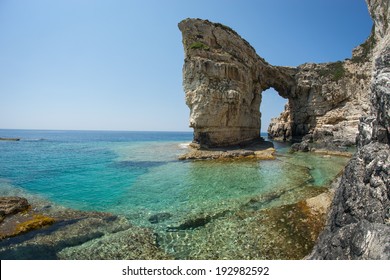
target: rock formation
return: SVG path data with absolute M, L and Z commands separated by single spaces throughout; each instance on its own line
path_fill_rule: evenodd
M 284 113 L 278 118 L 273 119 L 268 130 L 270 137 L 285 140 L 311 134 L 314 141 L 328 138 L 339 144 L 354 144 L 358 128 L 359 117 L 369 115 L 368 96 L 368 85 L 371 78 L 371 53 L 376 39 L 371 36 L 366 42 L 354 50 L 352 59 L 332 63 L 316 64 L 304 64 L 296 68 L 273 66 L 257 55 L 253 48 L 233 30 L 225 26 L 198 19 L 186 19 L 178 24 L 182 33 L 185 53 L 185 61 L 183 69 L 183 83 L 186 96 L 186 102 L 190 109 L 190 126 L 194 128 L 194 142 L 207 147 L 241 144 L 259 138 L 261 125 L 260 116 L 261 92 L 272 87 L 283 97 L 289 100 Z
M 335 195 L 327 225 L 312 253 L 310 258 L 315 259 L 390 259 L 390 126 L 390 29 L 389 25 L 390 13 L 390 5 L 388 0 L 367 0 L 370 13 L 374 21 L 374 27 L 372 38 L 377 42 L 373 53 L 372 78 L 369 92 L 372 106 L 372 115 L 361 119 L 359 126 L 358 145 L 358 151 L 348 165 Z
M 179 27 L 183 35 L 183 43 L 185 51 L 185 63 L 183 69 L 183 83 L 186 94 L 186 103 L 190 109 L 190 126 L 194 128 L 194 141 L 204 147 L 226 146 L 245 143 L 260 137 L 260 114 L 259 109 L 261 101 L 261 91 L 273 87 L 278 90 L 285 98 L 291 95 L 291 91 L 294 87 L 294 79 L 295 69 L 286 67 L 276 67 L 269 64 L 263 59 L 258 56 L 253 48 L 233 30 L 220 24 L 215 24 L 206 20 L 194 19 L 187 19 L 179 23 Z
M 372 36 L 367 41 L 367 42 L 357 48 L 353 53 L 352 59 L 330 63 L 316 64 L 304 64 L 297 67 L 297 73 L 295 76 L 296 86 L 294 95 L 288 97 L 288 103 L 285 110 L 279 117 L 272 120 L 268 129 L 269 137 L 283 140 L 310 134 L 313 141 L 323 141 L 328 138 L 337 144 L 354 145 L 356 136 L 358 129 L 359 118 L 369 114 L 368 97 L 367 93 L 369 82 L 371 78 L 371 59 L 366 54 L 372 50 Z

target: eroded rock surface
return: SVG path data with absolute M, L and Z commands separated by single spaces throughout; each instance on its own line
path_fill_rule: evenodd
M 371 56 L 364 56 L 361 53 L 363 47 L 359 46 L 354 52 L 352 59 L 331 63 L 316 64 L 310 63 L 298 66 L 298 71 L 295 77 L 296 81 L 295 95 L 289 96 L 289 102 L 285 110 L 279 117 L 272 120 L 268 129 L 269 135 L 273 138 L 284 140 L 311 134 L 314 141 L 323 141 L 328 139 L 337 144 L 350 145 L 354 145 L 358 129 L 359 117 L 368 115 L 370 111 L 368 94 L 369 82 L 371 78 Z M 372 44 L 373 40 L 371 36 L 364 45 Z M 372 52 L 370 45 L 365 52 Z
M 294 79 L 295 69 L 286 67 L 276 67 L 269 64 L 263 59 L 258 56 L 253 48 L 233 30 L 220 24 L 215 24 L 206 20 L 194 19 L 186 19 L 179 23 L 179 27 L 183 35 L 183 42 L 185 53 L 185 63 L 183 69 L 183 83 L 186 96 L 186 103 L 190 109 L 190 126 L 194 128 L 194 141 L 199 143 L 201 147 L 227 146 L 246 143 L 260 137 L 260 114 L 259 109 L 261 101 L 261 91 L 273 87 L 286 97 L 290 95 L 290 90 L 294 89 Z
M 373 35 L 368 38 L 366 42 L 354 50 L 352 59 L 331 63 L 314 64 L 308 63 L 295 68 L 291 67 L 272 66 L 256 54 L 255 50 L 233 30 L 225 26 L 200 19 L 186 19 L 178 24 L 182 33 L 185 53 L 185 61 L 183 69 L 183 84 L 186 95 L 186 103 L 190 109 L 190 126 L 194 128 L 194 142 L 199 143 L 201 147 L 225 146 L 245 143 L 259 137 L 261 125 L 261 114 L 259 110 L 263 91 L 272 87 L 283 97 L 288 100 L 285 110 L 278 118 L 273 119 L 267 131 L 272 138 L 283 140 L 301 137 L 308 134 L 313 136 L 314 141 L 322 141 L 325 137 L 339 144 L 354 145 L 358 128 L 359 118 L 370 113 L 368 92 L 369 82 L 372 76 L 371 65 L 371 54 L 376 41 Z
M 0 197 L 0 222 L 3 221 L 6 216 L 14 214 L 28 209 L 29 205 L 28 201 L 24 198 L 18 197 Z

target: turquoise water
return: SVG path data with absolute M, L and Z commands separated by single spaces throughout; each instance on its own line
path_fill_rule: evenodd
M 178 156 L 186 152 L 188 143 L 192 140 L 192 133 L 182 132 L 142 132 L 52 131 L 0 130 L 0 137 L 20 137 L 22 141 L 0 141 L 0 195 L 22 194 L 63 206 L 81 210 L 105 211 L 125 215 L 135 223 L 146 226 L 151 214 L 162 212 L 174 213 L 177 217 L 214 209 L 231 208 L 250 200 L 251 198 L 306 186 L 320 186 L 328 184 L 340 171 L 348 159 L 336 157 L 326 157 L 310 154 L 288 154 L 288 145 L 275 143 L 278 154 L 277 160 L 267 161 L 248 160 L 212 161 L 178 161 Z

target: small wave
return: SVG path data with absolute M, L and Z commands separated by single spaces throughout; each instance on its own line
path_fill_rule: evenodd
M 45 141 L 48 139 L 40 138 L 34 138 L 28 139 L 30 138 L 24 138 L 26 139 L 21 139 L 21 141 L 26 141 L 30 142 L 39 141 Z
M 179 148 L 184 149 L 188 149 L 191 142 L 187 142 L 189 143 L 181 143 L 177 146 L 179 146 Z

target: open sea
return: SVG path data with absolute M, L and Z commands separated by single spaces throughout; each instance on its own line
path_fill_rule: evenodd
M 274 142 L 277 153 L 277 159 L 264 161 L 256 160 L 225 160 L 179 161 L 178 156 L 185 153 L 192 138 L 192 132 L 136 132 L 102 131 L 60 131 L 38 130 L 0 130 L 0 137 L 18 137 L 21 141 L 0 141 L 0 196 L 18 195 L 26 197 L 31 201 L 46 201 L 51 204 L 80 210 L 109 212 L 127 217 L 134 224 L 140 226 L 151 226 L 148 219 L 151 215 L 159 213 L 169 213 L 177 220 L 189 215 L 207 212 L 216 212 L 240 207 L 255 197 L 274 197 L 273 200 L 258 204 L 256 208 L 266 208 L 294 202 L 294 194 L 301 195 L 303 189 L 327 186 L 345 166 L 348 158 L 317 155 L 310 153 L 289 153 L 289 144 Z M 291 195 L 275 195 L 289 192 Z

